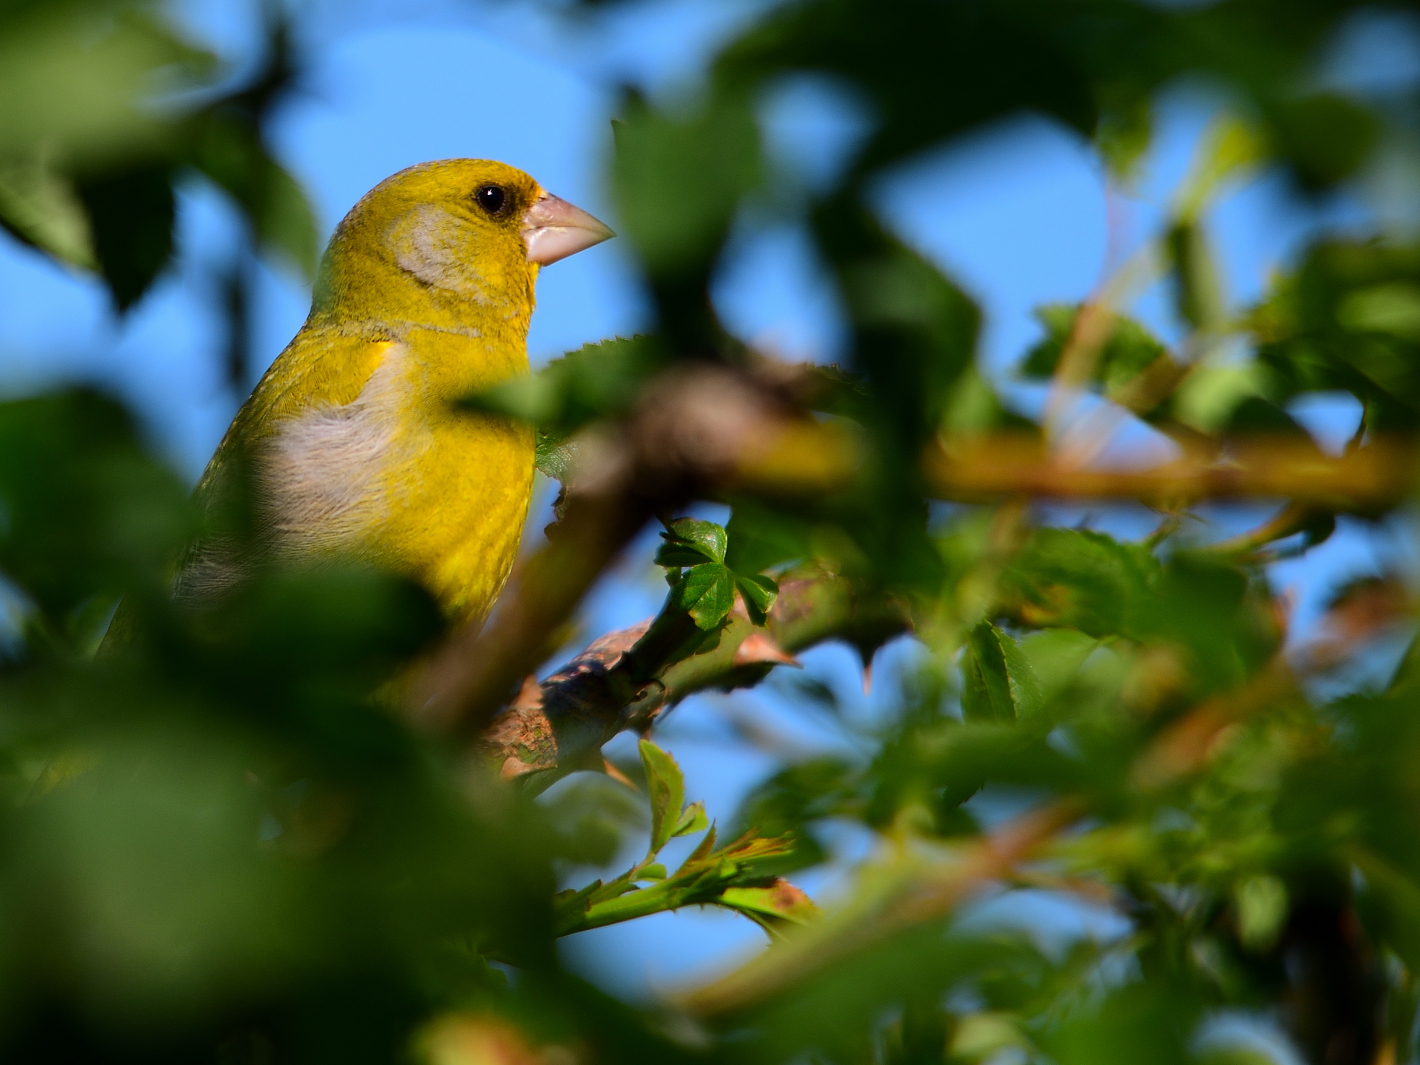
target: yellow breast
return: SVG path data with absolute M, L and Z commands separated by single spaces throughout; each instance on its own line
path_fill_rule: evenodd
M 535 441 L 528 425 L 458 410 L 456 399 L 528 369 L 522 349 L 440 330 L 412 329 L 402 341 L 373 341 L 312 333 L 297 338 L 253 396 L 241 421 L 249 422 L 248 442 L 255 465 L 259 512 L 276 552 L 291 558 L 335 554 L 366 559 L 417 579 L 433 592 L 451 618 L 466 620 L 484 617 L 508 576 L 525 520 L 533 482 Z M 357 393 L 344 402 L 310 401 L 313 375 L 337 353 L 344 364 L 365 364 L 371 371 Z

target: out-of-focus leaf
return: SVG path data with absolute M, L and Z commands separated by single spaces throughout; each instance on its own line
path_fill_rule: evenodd
M 1287 915 L 1287 892 L 1285 884 L 1276 876 L 1253 876 L 1236 885 L 1234 901 L 1237 913 L 1239 938 L 1247 948 L 1260 951 L 1270 949 L 1281 931 Z
M 1240 363 L 1227 360 L 1208 360 L 1194 368 L 1183 381 L 1173 397 L 1172 412 L 1180 421 L 1205 433 L 1218 431 L 1228 424 L 1239 407 L 1249 400 L 1265 399 L 1269 390 L 1269 378 L 1266 368 L 1253 361 Z
M 315 215 L 300 185 L 271 155 L 250 124 L 220 110 L 202 115 L 190 135 L 193 164 L 235 198 L 253 221 L 259 243 L 285 257 L 308 282 L 314 280 L 319 252 Z
M 19 238 L 74 266 L 92 268 L 97 266 L 89 220 L 71 182 L 39 158 L 0 164 L 0 224 Z
M 1271 120 L 1270 132 L 1276 152 L 1291 162 L 1303 184 L 1314 189 L 1330 188 L 1355 173 L 1368 157 L 1377 141 L 1379 131 L 1377 119 L 1371 110 L 1339 93 L 1323 92 L 1279 103 L 1268 116 Z
M 1251 324 L 1259 339 L 1258 357 L 1272 375 L 1275 399 L 1283 400 L 1301 391 L 1352 391 L 1367 409 L 1367 428 L 1377 432 L 1410 431 L 1420 408 L 1420 336 L 1411 331 L 1416 293 L 1420 293 L 1420 248 L 1407 243 L 1322 239 L 1308 249 L 1295 273 L 1281 278 L 1267 301 L 1253 313 Z
M 548 431 L 549 438 L 559 445 L 578 429 L 598 417 L 620 413 L 637 397 L 641 385 L 660 364 L 654 343 L 646 337 L 619 338 L 588 345 L 552 361 L 532 376 L 513 379 L 464 400 L 469 407 L 524 419 Z
M 1027 719 L 1039 711 L 1043 704 L 1040 684 L 1030 663 L 1014 639 L 991 623 L 983 621 L 971 630 L 962 662 L 964 681 L 962 708 L 969 721 L 1013 721 Z
M 883 231 L 880 225 L 858 206 L 841 200 L 821 206 L 815 216 L 816 231 L 831 257 L 855 328 L 856 367 L 865 376 L 884 422 L 879 428 L 885 442 L 912 450 L 937 431 L 955 386 L 973 364 L 981 313 L 968 296 L 929 261 Z
M 172 121 L 151 104 L 154 92 L 188 88 L 214 68 L 213 56 L 181 40 L 164 22 L 126 4 L 80 0 L 57 0 L 53 2 L 10 5 L 0 26 L 0 97 L 10 102 L 0 114 L 0 158 L 31 158 L 42 145 L 62 167 L 91 170 L 99 166 L 131 164 L 136 157 L 158 153 L 175 134 Z
M 1181 319 L 1196 329 L 1214 329 L 1222 320 L 1226 307 L 1216 264 L 1200 222 L 1180 219 L 1172 226 L 1166 235 L 1165 244 L 1171 269 L 1175 310 Z
M 1175 210 L 1178 219 L 1185 223 L 1195 223 L 1226 182 L 1237 178 L 1250 167 L 1260 162 L 1266 156 L 1266 145 L 1260 140 L 1257 130 L 1232 115 L 1225 115 L 1214 123 L 1202 139 L 1191 171 L 1179 195 Z
M 769 507 L 756 501 L 737 501 L 726 528 L 729 541 L 725 561 L 737 573 L 757 573 L 782 563 L 804 559 L 811 555 L 810 541 L 813 530 L 812 521 L 799 514 Z
M 171 167 L 166 164 L 155 164 L 100 175 L 80 182 L 79 193 L 91 220 L 95 252 L 101 271 L 119 309 L 126 310 L 147 291 L 167 263 L 172 253 L 175 210 Z
M 196 516 L 177 477 L 141 452 L 129 417 L 112 402 L 89 392 L 75 392 L 0 404 L 0 569 L 46 609 L 63 614 L 102 588 L 113 592 L 152 591 L 165 586 L 169 569 L 197 527 Z
M 1185 1065 L 1190 1059 L 1189 1046 L 1201 1005 L 1181 988 L 1170 989 L 1154 984 L 1130 984 L 1115 991 L 1097 1007 L 1071 1017 L 1046 1043 L 1054 1059 L 1064 1065 L 1125 1065 L 1145 1060 L 1163 1065 Z
M 638 746 L 646 775 L 651 806 L 652 824 L 648 856 L 656 855 L 672 837 L 680 823 L 684 801 L 684 778 L 674 759 L 663 750 L 647 740 L 642 740 Z
M 1143 325 L 1125 315 L 1115 315 L 1109 336 L 1095 361 L 1094 379 L 1111 391 L 1122 387 L 1157 359 L 1166 354 L 1168 350 Z M 1056 370 L 1061 355 L 1073 332 L 1079 312 L 1079 305 L 1065 304 L 1049 304 L 1037 308 L 1033 314 L 1046 330 L 1046 337 L 1027 352 L 1021 371 L 1024 376 L 1035 378 L 1052 376 Z
M 616 128 L 617 151 L 613 170 L 617 209 L 625 231 L 652 272 L 675 274 L 693 265 L 706 262 L 726 234 L 742 196 L 760 181 L 761 169 L 757 128 L 748 101 L 715 97 L 692 113 L 678 116 L 631 100 Z
M 1085 661 L 1099 645 L 1098 640 L 1076 630 L 1065 628 L 1055 628 L 1027 634 L 1018 645 L 1040 686 L 1042 705 L 1049 705 L 1071 685 Z
M 1043 528 L 1036 530 L 1002 577 L 1003 591 L 1021 617 L 1032 625 L 1073 627 L 1095 637 L 1138 631 L 1150 592 L 1160 573 L 1158 562 L 1140 545 L 1121 543 L 1105 535 L 1089 531 Z

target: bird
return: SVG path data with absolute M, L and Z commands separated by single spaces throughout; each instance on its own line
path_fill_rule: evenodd
M 539 269 L 611 238 L 614 231 L 588 213 L 547 192 L 529 175 L 500 161 L 448 158 L 409 167 L 384 180 L 359 200 L 334 230 L 317 272 L 310 315 L 240 408 L 195 489 L 199 504 L 213 509 L 237 489 L 248 493 L 253 539 L 261 556 L 281 560 L 353 559 L 405 576 L 425 587 L 452 623 L 482 624 L 508 577 L 526 518 L 534 482 L 535 430 L 526 423 L 458 408 L 458 400 L 528 372 L 527 338 Z M 174 596 L 181 600 L 210 600 L 241 580 L 244 572 L 231 543 L 215 536 L 197 545 L 175 575 Z

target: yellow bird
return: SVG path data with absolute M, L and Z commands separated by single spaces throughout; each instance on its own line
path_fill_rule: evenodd
M 213 506 L 241 466 L 249 472 L 259 545 L 277 558 L 354 557 L 406 575 L 426 586 L 453 621 L 476 622 L 486 616 L 508 576 L 526 517 L 534 475 L 535 439 L 531 426 L 457 410 L 455 401 L 528 370 L 526 342 L 538 269 L 612 237 L 613 231 L 587 213 L 548 193 L 525 173 L 496 161 L 455 159 L 417 165 L 388 178 L 361 199 L 338 226 L 322 259 L 309 317 L 238 412 L 197 487 L 199 499 Z M 178 597 L 207 597 L 235 579 L 233 560 L 221 544 L 206 544 L 189 559 L 175 583 Z

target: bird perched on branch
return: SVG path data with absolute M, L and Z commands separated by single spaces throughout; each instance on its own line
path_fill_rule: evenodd
M 250 487 L 257 545 L 277 558 L 355 557 L 406 575 L 426 586 L 454 621 L 478 621 L 487 613 L 509 574 L 529 504 L 535 461 L 534 431 L 527 425 L 458 409 L 457 400 L 528 370 L 526 342 L 538 269 L 612 237 L 612 231 L 587 213 L 544 191 L 530 176 L 499 162 L 457 159 L 422 164 L 394 174 L 361 199 L 338 226 L 322 259 L 309 318 L 242 406 L 198 485 L 198 497 L 211 506 L 243 478 Z M 209 596 L 237 578 L 230 545 L 210 542 L 199 547 L 177 576 L 176 592 L 180 598 Z

